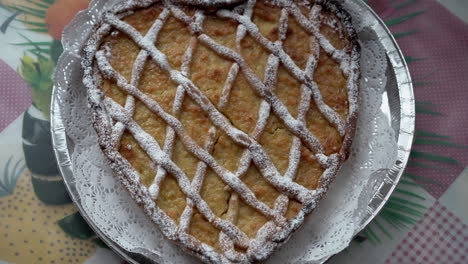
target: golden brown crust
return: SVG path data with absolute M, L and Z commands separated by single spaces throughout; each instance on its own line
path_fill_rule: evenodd
M 306 127 L 322 143 L 324 155 L 337 154 L 340 165 L 347 157 L 354 131 L 356 114 L 350 115 L 347 84 L 348 79 L 337 61 L 321 48 L 313 76 L 325 103 L 338 114 L 346 126 L 346 132 L 341 135 L 335 126 L 325 118 L 313 100 L 305 118 Z M 188 77 L 193 81 L 214 105 L 219 105 L 225 83 L 233 62 L 217 54 L 205 45 L 198 45 L 194 51 Z M 258 77 L 262 80 L 270 53 L 252 37 L 248 35 L 236 46 L 236 31 L 238 23 L 228 19 L 222 19 L 212 15 L 207 17 L 204 23 L 204 32 L 223 45 L 239 52 Z M 253 137 L 262 99 L 254 91 L 243 74 L 239 73 L 233 84 L 228 103 L 219 109 L 235 127 Z M 274 115 L 270 115 L 263 132 L 258 140 L 279 172 L 285 174 L 289 165 L 289 153 L 294 135 L 281 120 Z M 190 43 L 191 36 L 190 27 L 171 15 L 162 28 L 155 46 L 166 55 L 172 69 L 181 70 L 184 54 Z M 174 99 L 176 95 L 177 85 L 154 61 L 148 60 L 143 69 L 138 88 L 158 103 L 167 113 L 172 113 Z M 114 30 L 100 43 L 100 47 L 110 54 L 109 63 L 119 73 L 130 81 L 133 64 L 141 49 L 127 35 Z M 142 184 L 148 188 L 153 183 L 157 170 L 151 159 L 130 133 L 125 132 L 120 143 L 119 153 L 140 175 Z M 199 147 L 204 147 L 212 123 L 200 106 L 186 95 L 178 116 L 183 128 Z M 305 70 L 308 57 L 312 54 L 310 47 L 320 45 L 291 15 L 283 48 L 300 69 Z M 208 168 L 200 194 L 217 217 L 230 220 L 226 214 L 232 192 L 213 170 Z M 187 204 L 187 198 L 174 176 L 170 174 L 162 180 L 159 194 L 155 202 L 177 225 Z M 301 147 L 296 182 L 308 189 L 327 188 L 333 177 L 323 178 L 324 168 L 308 147 Z M 298 106 L 301 100 L 301 83 L 280 63 L 274 92 L 294 118 L 298 117 Z M 245 149 L 237 144 L 222 131 L 217 131 L 211 154 L 225 169 L 235 173 Z M 357 47 L 354 38 L 340 22 L 341 16 L 336 10 L 325 6 L 322 19 L 338 21 L 338 27 L 333 28 L 325 23 L 320 27 L 320 31 L 336 49 L 352 50 Z M 144 131 L 153 137 L 162 148 L 165 144 L 168 124 L 137 99 L 133 118 Z M 260 0 L 254 8 L 252 20 L 258 27 L 260 32 L 271 41 L 276 41 L 279 32 L 278 21 L 282 10 Z M 281 193 L 266 180 L 252 163 L 241 181 L 253 191 L 258 200 L 273 208 Z M 195 208 L 187 233 L 211 247 L 218 253 L 223 253 L 218 240 L 220 232 Z M 244 201 L 240 201 L 235 225 L 250 238 L 256 238 L 258 230 L 270 220 Z M 176 138 L 171 158 L 192 181 L 195 176 L 199 160 L 184 145 L 180 139 Z M 122 19 L 144 35 L 163 10 L 159 3 L 137 11 Z M 104 79 L 99 88 L 104 95 L 124 106 L 127 94 L 123 92 L 114 81 Z M 300 202 L 291 200 L 285 213 L 286 217 L 292 219 L 303 209 Z M 193 8 L 184 8 L 186 14 L 194 14 Z

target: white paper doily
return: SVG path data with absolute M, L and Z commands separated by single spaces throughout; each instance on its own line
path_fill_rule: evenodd
M 389 65 L 395 66 L 399 61 L 388 61 L 388 49 L 382 35 L 382 25 L 364 5 L 347 1 L 339 1 L 352 16 L 362 50 L 361 61 L 360 110 L 356 133 L 350 157 L 339 172 L 326 197 L 320 202 L 319 206 L 306 220 L 298 232 L 268 260 L 268 263 L 320 263 L 345 248 L 369 216 L 369 204 L 388 177 L 388 172 L 400 161 L 400 166 L 404 167 L 407 157 L 401 155 L 399 135 L 401 128 L 392 124 L 389 101 L 388 87 L 392 80 L 387 80 L 390 71 Z M 157 227 L 131 198 L 124 188 L 118 183 L 97 143 L 97 137 L 91 122 L 91 113 L 87 106 L 86 92 L 82 82 L 80 50 L 99 14 L 123 0 L 94 0 L 89 9 L 80 13 L 65 30 L 62 39 L 64 51 L 57 66 L 52 108 L 52 125 L 54 141 L 60 166 L 66 182 L 82 213 L 96 231 L 105 237 L 105 241 L 116 245 L 122 254 L 137 253 L 158 263 L 192 263 L 196 260 L 183 252 L 160 233 Z M 413 118 L 413 127 L 409 126 L 411 134 L 414 126 Z M 412 89 L 408 97 L 412 99 Z

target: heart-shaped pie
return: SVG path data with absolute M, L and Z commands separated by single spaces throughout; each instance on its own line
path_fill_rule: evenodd
M 103 13 L 83 49 L 84 83 L 87 89 L 99 143 L 114 171 L 133 198 L 158 225 L 164 234 L 189 252 L 210 263 L 249 263 L 264 260 L 302 224 L 305 216 L 315 208 L 319 199 L 324 195 L 341 164 L 346 160 L 354 132 L 358 107 L 359 49 L 348 15 L 335 4 L 327 1 L 293 0 L 197 0 L 130 0 Z

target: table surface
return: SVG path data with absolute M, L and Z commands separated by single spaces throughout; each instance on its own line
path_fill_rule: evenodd
M 468 135 L 465 131 L 468 123 L 468 92 L 465 87 L 468 82 L 468 16 L 468 1 L 462 0 L 370 0 L 369 3 L 384 20 L 394 34 L 408 61 L 415 88 L 417 110 L 416 137 L 408 168 L 395 193 L 377 218 L 352 241 L 349 248 L 330 259 L 328 263 L 450 263 L 468 263 L 468 207 L 463 203 L 468 197 Z M 76 12 L 87 5 L 87 0 L 0 0 L 0 150 L 0 263 L 124 263 L 99 240 L 77 212 L 66 192 L 52 152 L 48 119 L 52 84 L 51 75 L 61 50 L 60 32 Z

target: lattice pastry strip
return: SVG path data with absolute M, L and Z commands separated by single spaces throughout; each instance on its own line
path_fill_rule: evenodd
M 276 169 L 259 143 L 242 131 L 233 126 L 213 105 L 206 96 L 201 93 L 199 88 L 179 72 L 171 69 L 165 55 L 158 51 L 154 45 L 146 43 L 141 35 L 135 30 L 129 28 L 127 24 L 121 21 L 116 21 L 115 16 L 109 14 L 107 17 L 111 25 L 129 34 L 136 42 L 141 44 L 143 49 L 147 49 L 155 61 L 161 68 L 170 73 L 173 80 L 183 85 L 186 91 L 191 98 L 201 106 L 210 119 L 218 128 L 222 128 L 233 141 L 247 148 L 254 153 L 253 159 L 257 166 L 262 172 L 265 178 L 274 186 L 283 191 L 288 193 L 298 200 L 302 202 L 312 198 L 312 192 L 293 182 L 282 177 Z M 96 56 L 101 72 L 110 77 L 116 79 L 118 85 L 126 92 L 136 97 L 168 123 L 173 128 L 180 133 L 179 138 L 181 138 L 186 146 L 193 149 L 193 154 L 206 163 L 222 178 L 230 179 L 236 184 L 229 184 L 231 188 L 236 189 L 235 185 L 243 186 L 238 179 L 231 173 L 221 168 L 214 159 L 194 142 L 183 130 L 179 121 L 174 117 L 165 112 L 155 101 L 135 87 L 127 83 L 124 77 L 115 72 L 109 64 L 103 51 L 97 51 Z M 297 127 L 302 127 L 299 129 L 306 129 L 302 122 Z M 307 136 L 302 136 L 303 140 L 307 140 Z M 278 99 L 277 103 L 282 104 Z M 293 119 L 289 113 L 288 114 L 292 120 Z M 265 89 L 263 84 L 260 85 Z
M 331 179 L 344 159 L 352 137 L 352 124 L 356 117 L 357 104 L 358 52 L 356 46 L 345 50 L 337 50 L 325 36 L 320 33 L 320 20 L 322 5 L 312 5 L 307 19 L 295 2 L 285 0 L 273 2 L 282 9 L 279 21 L 278 40 L 273 42 L 264 37 L 251 18 L 256 1 L 249 0 L 231 10 L 221 9 L 215 12 L 217 16 L 238 22 L 236 38 L 236 50 L 223 46 L 204 32 L 203 22 L 206 16 L 201 8 L 192 15 L 186 14 L 184 10 L 168 1 L 164 3 L 164 8 L 145 36 L 122 20 L 129 10 L 139 7 L 146 7 L 158 1 L 132 1 L 102 15 L 102 26 L 97 29 L 85 48 L 85 54 L 88 59 L 84 61 L 85 76 L 84 81 L 89 91 L 90 102 L 95 111 L 96 127 L 104 152 L 114 162 L 115 169 L 131 179 L 124 180 L 134 199 L 143 204 L 145 209 L 161 227 L 164 233 L 207 261 L 216 262 L 247 262 L 265 258 L 301 224 L 305 215 L 316 207 L 316 202 L 325 192 Z M 200 43 L 221 56 L 232 61 L 219 102 L 216 107 L 188 77 L 194 51 Z M 317 84 L 312 78 L 318 61 L 320 47 L 338 62 L 347 80 L 349 110 L 345 121 L 329 106 L 325 103 Z M 250 86 L 261 98 L 258 120 L 250 136 L 230 123 L 221 111 L 229 101 L 229 96 L 235 79 L 241 71 Z M 272 112 L 293 135 L 288 166 L 285 175 L 281 175 L 258 140 Z M 172 114 L 168 113 L 154 100 L 138 89 L 141 74 L 148 58 L 157 64 L 177 85 Z M 171 68 L 166 55 L 155 46 L 159 33 L 170 15 L 188 25 L 192 36 L 183 58 L 181 71 Z M 105 49 L 98 49 L 102 38 L 112 29 L 117 29 L 135 42 L 141 49 L 132 68 L 131 80 L 129 81 L 112 67 Z M 152 183 L 147 190 L 135 176 L 137 171 L 117 152 L 124 129 L 128 131 L 157 166 L 156 174 Z M 320 112 L 337 130 L 344 139 L 342 150 L 329 156 L 325 155 L 322 143 L 307 129 L 305 117 L 312 99 Z M 168 172 L 174 176 L 187 199 L 186 206 L 181 216 L 179 227 L 175 228 L 175 222 L 156 206 L 154 200 L 158 197 L 160 185 Z M 218 218 L 199 194 L 208 168 L 215 172 L 229 187 L 232 193 L 226 219 Z M 189 96 L 203 111 L 212 123 L 202 148 L 189 135 L 177 118 L 185 96 Z M 300 69 L 282 47 L 288 28 L 288 21 L 292 16 L 310 35 L 311 51 L 304 70 Z M 298 115 L 296 119 L 274 92 L 279 63 L 295 78 L 301 82 L 300 91 L 301 97 L 298 107 Z M 222 130 L 232 140 L 245 148 L 236 171 L 231 172 L 222 167 L 211 154 L 218 130 Z M 294 181 L 298 168 L 303 145 L 313 152 L 318 162 L 325 168 L 317 190 L 309 190 Z M 136 98 L 167 124 L 165 141 L 163 148 L 132 119 Z M 260 201 L 256 196 L 240 179 L 247 171 L 252 161 L 259 170 L 263 178 L 280 192 L 273 209 Z M 218 254 L 210 247 L 188 234 L 194 206 L 211 224 L 221 231 L 219 237 L 222 254 Z M 270 52 L 263 82 L 259 79 L 240 54 L 242 40 L 246 34 L 250 35 L 266 50 Z M 256 238 L 251 239 L 236 226 L 239 198 L 270 220 L 258 230 Z M 171 159 L 176 136 L 180 139 L 187 150 L 199 159 L 193 182 Z M 105 78 L 115 80 L 118 87 L 128 94 L 124 108 L 107 96 L 103 98 L 99 91 L 100 77 L 95 75 L 98 70 Z M 290 198 L 299 201 L 303 206 L 292 222 L 284 217 Z M 234 245 L 246 249 L 246 254 L 236 251 Z M 345 24 L 349 34 L 353 31 Z M 332 4 L 331 11 L 338 11 Z M 108 116 L 117 123 L 109 122 Z

